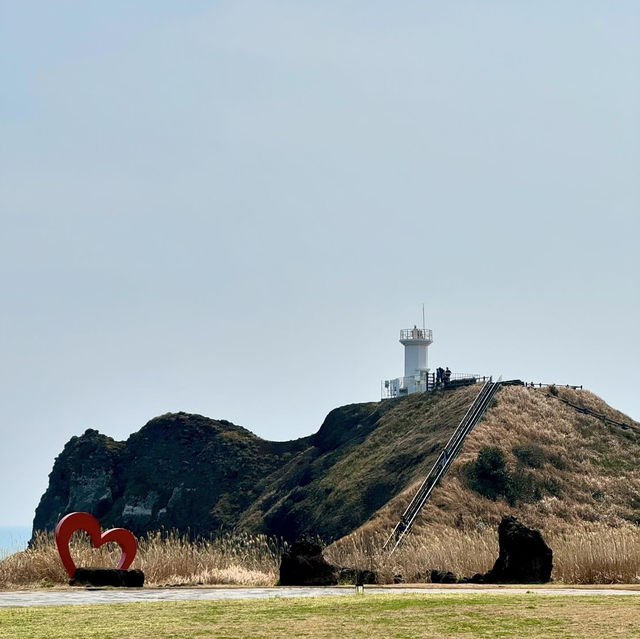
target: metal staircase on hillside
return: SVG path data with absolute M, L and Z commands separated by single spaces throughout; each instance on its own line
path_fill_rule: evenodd
M 454 432 L 412 500 L 387 540 L 383 547 L 393 553 L 411 529 L 417 516 L 430 496 L 433 489 L 439 480 L 447 471 L 453 461 L 459 453 L 466 437 L 481 419 L 502 382 L 500 378 L 496 383 L 490 380 L 486 382 Z

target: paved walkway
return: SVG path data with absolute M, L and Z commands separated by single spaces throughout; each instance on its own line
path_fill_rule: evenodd
M 143 602 L 172 601 L 203 601 L 218 600 L 259 599 L 281 597 L 303 597 L 337 595 L 354 595 L 355 591 L 353 587 L 316 587 L 312 588 L 298 587 L 225 588 L 128 589 L 81 589 L 49 591 L 22 591 L 0 592 L 0 607 L 16 607 Z M 396 593 L 470 594 L 477 593 L 523 594 L 529 592 L 548 595 L 572 595 L 597 596 L 634 595 L 640 597 L 640 590 L 585 588 L 502 588 L 498 587 L 476 588 L 442 588 L 365 586 L 365 594 Z

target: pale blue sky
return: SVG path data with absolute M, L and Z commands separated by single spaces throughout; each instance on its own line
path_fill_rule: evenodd
M 0 182 L 2 315 L 0 371 L 3 445 L 0 454 L 0 524 L 29 524 L 55 458 L 69 438 L 91 426 L 122 440 L 156 414 L 182 410 L 228 419 L 270 439 L 288 439 L 314 433 L 329 410 L 341 404 L 379 399 L 380 379 L 403 374 L 398 331 L 421 321 L 422 302 L 435 338 L 429 361 L 463 371 L 584 385 L 635 419 L 640 419 L 638 385 L 640 153 L 640 4 L 636 2 L 540 1 L 303 2 L 0 1 Z

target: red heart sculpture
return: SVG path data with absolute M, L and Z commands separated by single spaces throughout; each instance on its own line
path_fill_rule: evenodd
M 122 550 L 122 556 L 117 568 L 125 570 L 133 563 L 137 550 L 137 542 L 135 536 L 128 530 L 121 528 L 113 528 L 102 533 L 99 521 L 89 513 L 83 512 L 74 512 L 63 517 L 57 525 L 55 531 L 56 542 L 62 563 L 70 578 L 74 577 L 76 567 L 69 550 L 69 542 L 72 534 L 78 530 L 85 530 L 89 535 L 95 549 L 108 542 L 117 542 Z

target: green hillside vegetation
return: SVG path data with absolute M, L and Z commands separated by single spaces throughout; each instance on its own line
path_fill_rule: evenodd
M 407 486 L 422 478 L 433 464 L 478 391 L 477 386 L 452 392 L 433 394 L 416 394 L 405 398 L 377 403 L 351 405 L 331 412 L 317 434 L 310 439 L 311 446 L 258 484 L 257 489 L 262 494 L 240 518 L 237 525 L 290 538 L 306 533 L 316 534 L 327 540 L 339 538 L 365 522 L 379 509 Z
M 309 445 L 308 438 L 284 443 L 264 441 L 245 429 L 223 420 L 214 420 L 198 415 L 176 413 L 154 418 L 125 442 L 117 442 L 93 430 L 87 430 L 81 437 L 72 437 L 55 461 L 47 489 L 35 513 L 34 531 L 53 530 L 59 519 L 68 512 L 85 510 L 100 518 L 103 526 L 124 526 L 139 534 L 158 529 L 174 529 L 194 535 L 207 535 L 233 524 L 252 498 L 255 484 Z
M 125 526 L 138 535 L 158 529 L 173 529 L 196 536 L 231 530 L 242 530 L 280 536 L 292 540 L 304 534 L 318 535 L 327 540 L 340 538 L 365 522 L 382 506 L 429 469 L 475 395 L 476 389 L 468 388 L 453 392 L 412 396 L 401 400 L 349 405 L 331 411 L 316 435 L 289 442 L 267 442 L 236 424 L 183 413 L 169 414 L 153 419 L 125 442 L 116 442 L 92 429 L 70 440 L 55 462 L 48 487 L 36 511 L 33 530 L 51 530 L 65 513 L 81 509 L 99 516 L 103 526 Z

